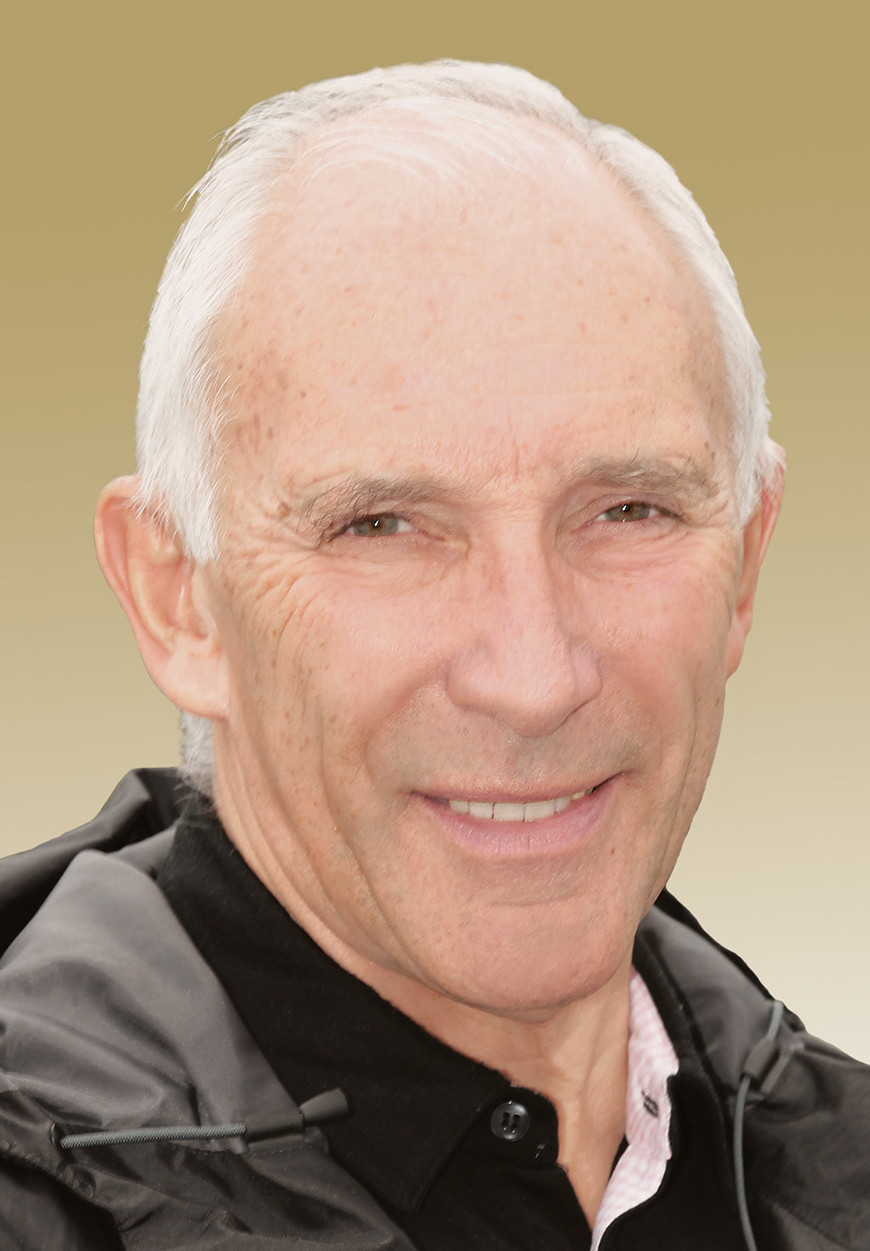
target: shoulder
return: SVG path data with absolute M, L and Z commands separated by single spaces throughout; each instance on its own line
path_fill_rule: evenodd
M 735 1104 L 742 1079 L 751 1071 L 743 1137 L 748 1194 L 760 1245 L 823 1251 L 845 1248 L 856 1251 L 870 1245 L 870 1067 L 807 1032 L 800 1019 L 786 1008 L 767 1047 L 761 1043 L 771 1031 L 773 998 L 741 959 L 715 943 L 680 905 L 666 895 L 644 922 L 638 939 L 650 972 L 666 981 L 690 1044 L 718 1091 L 729 1132 L 733 1133 Z
M 210 1126 L 265 1116 L 295 1120 L 297 1108 L 257 1048 L 213 972 L 194 947 L 154 879 L 174 831 L 143 828 L 140 793 L 138 817 L 124 808 L 137 836 L 107 853 L 76 831 L 76 848 L 58 880 L 0 959 L 0 1232 L 8 1225 L 22 1247 L 110 1248 L 125 1243 L 127 1230 L 136 1230 L 136 1247 L 179 1245 L 211 1251 L 240 1251 L 280 1227 L 289 1247 L 314 1220 L 328 1228 L 334 1212 L 335 1247 L 411 1249 L 366 1192 L 334 1163 L 311 1136 L 299 1134 L 249 1151 L 239 1139 L 188 1145 L 173 1143 L 63 1150 L 57 1140 L 63 1132 L 185 1125 Z M 96 1235 L 119 1230 L 120 1244 Z M 39 892 L 46 879 L 41 858 Z

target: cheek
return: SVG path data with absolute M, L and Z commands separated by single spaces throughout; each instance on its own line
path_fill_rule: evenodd
M 644 776 L 658 778 L 659 796 L 649 800 L 666 807 L 673 821 L 678 842 L 700 800 L 718 739 L 723 711 L 732 605 L 731 586 L 727 566 L 706 571 L 697 565 L 651 584 L 639 583 L 624 601 L 620 627 L 610 626 L 606 633 L 605 689 L 609 689 L 608 713 L 617 720 L 626 739 L 634 744 L 639 759 L 645 760 Z
M 604 590 L 600 597 L 600 635 L 603 651 L 616 668 L 630 667 L 637 676 L 645 675 L 651 684 L 659 685 L 664 678 L 681 686 L 702 684 L 711 679 L 724 680 L 733 607 L 732 580 L 694 565 L 671 569 L 668 575 L 636 579 L 630 584 Z
M 433 606 L 420 596 L 388 596 L 371 587 L 349 586 L 345 579 L 303 573 L 293 579 L 272 577 L 270 587 L 260 583 L 258 595 L 236 614 L 239 663 L 236 667 L 236 699 L 247 708 L 246 719 L 266 727 L 271 749 L 288 762 L 318 755 L 317 769 L 340 775 L 362 767 L 371 743 L 384 734 L 438 667 L 434 654 Z
M 238 747 L 262 756 L 265 744 L 274 753 L 286 753 L 287 743 L 295 727 L 298 748 L 312 739 L 309 712 L 315 674 L 324 663 L 324 638 L 316 620 L 317 588 L 312 586 L 310 596 L 297 593 L 302 581 L 296 573 L 252 550 L 230 550 L 222 559 L 217 615 L 231 687 L 230 710 L 231 737 Z

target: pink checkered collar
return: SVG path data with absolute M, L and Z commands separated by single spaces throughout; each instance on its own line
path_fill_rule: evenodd
M 667 1088 L 668 1079 L 678 1072 L 678 1058 L 647 986 L 636 969 L 632 969 L 630 984 L 628 1070 L 626 1102 L 626 1147 L 611 1176 L 594 1224 L 591 1251 L 596 1251 L 607 1227 L 619 1216 L 653 1196 L 661 1184 L 671 1152 L 670 1141 L 671 1104 Z

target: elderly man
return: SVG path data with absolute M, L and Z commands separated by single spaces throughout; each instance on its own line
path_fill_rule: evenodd
M 0 1216 L 8 1247 L 98 1248 L 563 1248 L 812 1251 L 870 1246 L 867 1070 L 814 1038 L 663 891 L 712 766 L 727 677 L 738 667 L 782 487 L 782 458 L 767 438 L 762 366 L 727 264 L 696 205 L 662 160 L 624 132 L 583 119 L 554 89 L 517 70 L 443 62 L 314 85 L 255 107 L 228 136 L 172 252 L 155 305 L 142 367 L 138 475 L 107 486 L 97 510 L 97 550 L 155 682 L 185 714 L 186 786 L 171 773 L 130 775 L 92 825 L 13 862 L 5 876 Z

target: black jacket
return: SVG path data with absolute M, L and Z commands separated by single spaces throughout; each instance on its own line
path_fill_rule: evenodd
M 112 1248 L 242 1251 L 284 1247 L 300 1251 L 412 1251 L 412 1245 L 361 1186 L 328 1157 L 317 1128 L 293 1133 L 299 1113 L 245 1030 L 217 980 L 185 934 L 152 877 L 170 843 L 181 790 L 172 770 L 128 774 L 94 822 L 0 866 L 0 1063 L 0 1246 L 29 1251 L 101 1251 Z M 870 1069 L 807 1034 L 795 1016 L 786 1012 L 771 1046 L 759 1046 L 771 1022 L 771 999 L 741 962 L 715 945 L 677 903 L 665 894 L 642 924 L 644 940 L 679 998 L 687 1029 L 716 1090 L 729 1126 L 747 1057 L 754 1074 L 743 1134 L 748 1200 L 759 1251 L 870 1251 Z M 217 1141 L 145 1143 L 66 1149 L 59 1142 L 66 1133 L 123 1126 L 206 1125 L 247 1122 L 262 1113 L 286 1123 L 288 1133 L 250 1146 L 242 1136 Z

